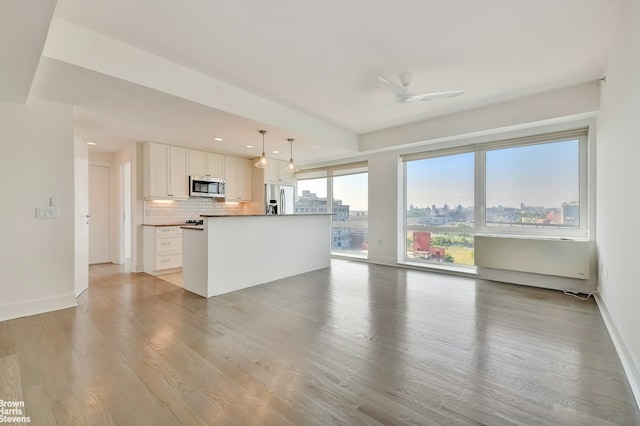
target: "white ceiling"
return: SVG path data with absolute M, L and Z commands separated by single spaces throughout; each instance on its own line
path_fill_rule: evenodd
M 281 149 L 280 158 L 289 158 L 286 137 L 295 137 L 294 155 L 305 163 L 358 154 L 358 149 L 348 137 L 372 132 L 586 82 L 601 77 L 623 0 L 488 0 L 481 2 L 469 0 L 324 1 L 312 2 L 246 0 L 238 2 L 195 0 L 180 2 L 168 0 L 58 0 L 53 22 L 72 24 L 111 41 L 167 60 L 203 75 L 213 83 L 229 85 L 247 102 L 247 109 L 233 102 L 228 94 L 211 90 L 211 102 L 163 89 L 153 80 L 156 69 L 148 69 L 146 79 L 126 79 L 117 67 L 91 65 L 75 52 L 65 52 L 64 30 L 50 34 L 30 95 L 76 105 L 76 133 L 84 139 L 96 141 L 100 150 L 116 150 L 133 141 L 154 140 L 246 156 L 259 156 L 261 141 L 258 128 L 268 128 L 267 147 Z M 412 88 L 416 93 L 466 89 L 466 93 L 458 98 L 389 107 L 392 97 L 375 83 L 378 76 L 394 79 L 405 70 L 414 74 Z M 0 7 L 4 32 L 19 30 L 7 13 L 4 2 Z M 41 54 L 43 44 L 19 42 L 14 48 Z M 35 34 L 43 33 L 43 24 L 36 19 L 29 23 Z M 128 55 L 120 64 L 124 70 L 138 59 Z M 91 50 L 93 64 L 100 64 L 100 49 Z M 0 85 L 0 98 L 13 101 L 8 90 Z M 211 140 L 218 135 L 225 141 L 215 146 Z M 277 116 L 266 111 L 281 108 L 285 111 Z M 42 6 L 42 18 L 48 24 L 46 6 Z M 6 49 L 0 43 L 0 56 L 7 57 Z M 248 142 L 257 146 L 252 151 L 243 146 Z M 13 5 L 32 2 L 10 1 Z

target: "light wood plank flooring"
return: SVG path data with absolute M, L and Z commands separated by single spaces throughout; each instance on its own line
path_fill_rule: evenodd
M 79 307 L 0 323 L 0 400 L 23 400 L 34 425 L 116 424 L 121 425 L 406 425 L 456 424 L 467 425 L 639 425 L 640 415 L 610 339 L 593 300 L 583 301 L 552 291 L 346 261 L 334 261 L 332 267 L 206 300 L 147 274 L 131 274 L 114 265 L 92 266 L 90 288 L 78 299 Z

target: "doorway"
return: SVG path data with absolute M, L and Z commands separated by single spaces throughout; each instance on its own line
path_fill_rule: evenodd
M 110 201 L 111 187 L 110 183 L 111 173 L 111 167 L 107 165 L 91 163 L 89 167 L 89 264 L 111 263 L 110 248 Z

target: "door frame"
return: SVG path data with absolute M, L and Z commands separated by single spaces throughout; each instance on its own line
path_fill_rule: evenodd
M 88 189 L 89 157 L 88 147 L 85 142 L 74 134 L 74 216 L 75 220 L 74 225 L 74 292 L 77 298 L 88 288 L 89 280 L 89 237 L 87 217 L 89 213 L 89 193 Z
M 132 215 L 133 205 L 133 189 L 132 185 L 133 161 L 130 159 L 118 163 L 118 168 L 119 175 L 118 180 L 119 184 L 117 196 L 119 200 L 118 207 L 118 233 L 119 233 L 118 263 L 123 264 L 127 262 L 126 254 L 127 244 L 129 249 L 131 269 L 133 266 L 133 234 L 134 228 L 132 224 L 133 214 Z M 128 165 L 129 171 L 128 181 L 125 171 Z M 128 228 L 129 238 L 126 238 L 127 232 L 127 224 Z M 127 204 L 127 194 L 129 199 Z

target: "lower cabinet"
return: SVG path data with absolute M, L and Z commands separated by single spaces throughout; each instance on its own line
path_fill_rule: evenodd
M 179 271 L 183 264 L 182 257 L 182 229 L 178 226 L 143 226 L 143 272 L 153 275 L 157 275 Z

